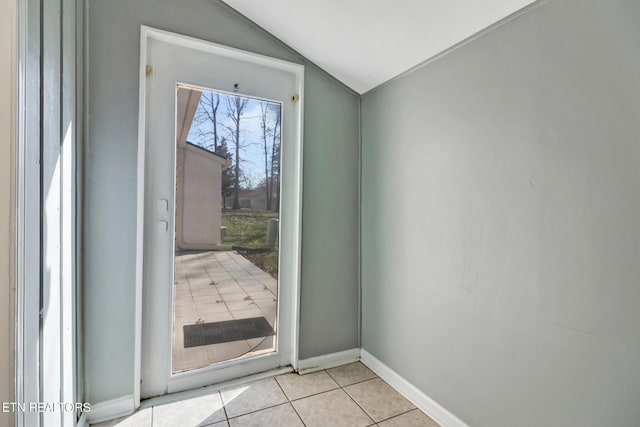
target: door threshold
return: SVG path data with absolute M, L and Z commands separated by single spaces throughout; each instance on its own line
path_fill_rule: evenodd
M 147 399 L 141 401 L 139 409 L 144 409 L 149 407 L 171 403 L 202 396 L 227 388 L 248 383 L 254 381 L 294 372 L 294 368 L 290 365 L 285 367 L 270 370 L 242 377 L 233 380 L 189 390 L 171 393 Z

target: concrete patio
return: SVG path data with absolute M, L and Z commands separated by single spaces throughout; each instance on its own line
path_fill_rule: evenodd
M 275 336 L 250 339 L 188 348 L 184 348 L 183 326 L 190 324 L 215 322 L 264 316 L 276 332 L 277 288 L 277 281 L 242 256 L 232 251 L 212 251 L 192 252 L 176 252 L 173 308 L 174 312 L 172 359 L 172 370 L 176 372 L 203 367 L 218 362 L 275 351 Z

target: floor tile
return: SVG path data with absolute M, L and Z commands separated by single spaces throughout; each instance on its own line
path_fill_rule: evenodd
M 377 422 L 384 420 L 411 410 L 415 408 L 411 403 L 390 386 L 380 379 L 374 379 L 348 386 L 343 389 L 366 411 L 366 413 L 370 416 Z
M 370 371 L 364 370 L 355 363 L 348 366 L 331 369 L 335 377 L 331 377 L 326 370 L 306 375 L 288 374 L 226 389 L 221 392 L 146 409 L 127 417 L 96 424 L 93 427 L 147 427 L 178 426 L 235 427 L 252 426 L 305 427 L 345 426 L 364 427 L 376 425 L 383 427 L 439 427 L 437 423 L 420 411 L 382 380 L 376 378 L 349 385 L 342 389 L 337 388 L 336 378 L 346 381 L 363 378 L 357 375 L 371 375 Z M 223 403 L 231 420 L 227 423 Z M 288 402 L 287 397 L 295 400 Z
M 311 374 L 301 375 L 294 373 L 275 377 L 289 399 L 294 400 L 334 389 L 339 388 L 338 384 L 324 371 L 320 371 Z
M 436 422 L 419 410 L 416 409 L 404 414 L 379 423 L 379 427 L 440 427 Z
M 287 398 L 273 378 L 269 378 L 262 380 L 220 391 L 221 392 L 227 413 L 230 418 L 235 417 L 259 410 L 278 405 L 287 402 Z
M 266 427 L 270 426 L 285 427 L 304 427 L 304 425 L 289 402 L 282 405 L 277 406 L 255 412 L 236 418 L 232 418 L 229 422 L 231 427 Z
M 291 402 L 307 427 L 324 427 L 328 426 L 337 427 L 365 427 L 374 423 L 353 401 L 343 390 L 338 389 Z
M 172 403 L 153 407 L 153 427 L 173 427 L 177 426 L 188 427 L 204 426 L 212 423 L 226 420 L 226 418 L 219 393 L 212 394 Z
M 102 422 L 95 424 L 91 424 L 92 427 L 152 427 L 152 408 L 148 408 L 136 412 L 129 416 L 120 418 L 113 420 Z
M 375 378 L 378 376 L 360 362 L 356 362 L 327 370 L 328 374 L 341 386 L 345 386 Z

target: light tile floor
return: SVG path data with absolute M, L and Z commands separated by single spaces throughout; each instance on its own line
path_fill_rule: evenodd
M 204 426 L 223 427 L 365 427 L 369 426 L 390 427 L 438 427 L 437 423 L 423 413 L 360 362 L 305 375 L 289 374 L 244 384 L 199 397 L 144 409 L 128 417 L 117 420 L 95 424 L 94 427 L 157 427 L 164 426 L 187 427 Z
M 232 251 L 211 251 L 209 252 L 188 252 L 176 254 L 175 263 L 174 302 L 174 322 L 172 356 L 173 371 L 177 372 L 206 366 L 217 362 L 274 351 L 274 336 L 203 346 L 184 348 L 183 326 L 189 324 L 214 322 L 264 316 L 276 331 L 277 281 L 242 256 Z

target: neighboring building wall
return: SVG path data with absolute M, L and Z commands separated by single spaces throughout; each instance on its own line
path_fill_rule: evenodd
M 15 1 L 0 2 L 0 348 L 0 402 L 14 402 L 14 345 L 13 341 L 14 319 L 14 277 L 13 272 L 14 240 L 13 193 L 14 189 L 15 105 L 15 77 L 16 63 L 15 59 L 16 23 Z M 13 415 L 0 412 L 0 427 L 14 426 Z
M 640 3 L 636 0 L 551 0 L 417 70 L 363 96 L 363 203 L 362 207 L 363 289 L 362 347 L 472 427 L 591 426 L 637 427 L 640 423 L 640 309 L 640 55 Z
M 88 68 L 87 89 L 88 128 L 85 155 L 84 220 L 84 332 L 86 399 L 91 402 L 100 402 L 128 395 L 133 391 L 133 374 L 136 224 L 136 177 L 138 114 L 138 81 L 140 24 L 147 25 L 291 61 L 305 64 L 303 230 L 300 311 L 300 358 L 306 358 L 353 348 L 358 346 L 358 215 L 359 145 L 359 97 L 241 16 L 219 2 L 211 0 L 194 0 L 184 3 L 167 0 L 88 0 Z
M 252 199 L 244 198 L 239 198 L 239 204 L 241 208 L 252 209 L 253 209 L 253 201 Z
M 247 200 L 250 200 L 250 206 L 252 209 L 259 210 L 266 210 L 266 192 L 262 193 L 264 194 L 259 194 Z M 242 205 L 242 198 L 240 201 Z
M 187 145 L 177 149 L 177 181 L 176 246 L 181 249 L 205 249 L 214 248 L 220 244 L 221 210 L 221 174 L 225 160 L 198 148 Z
M 267 210 L 267 193 L 264 188 L 251 191 L 242 191 L 239 195 L 239 199 L 240 207 L 243 208 L 259 210 Z M 232 209 L 233 205 L 233 194 L 227 198 L 226 203 L 226 209 Z M 273 202 L 275 205 L 277 198 L 276 194 L 274 191 L 273 196 Z

